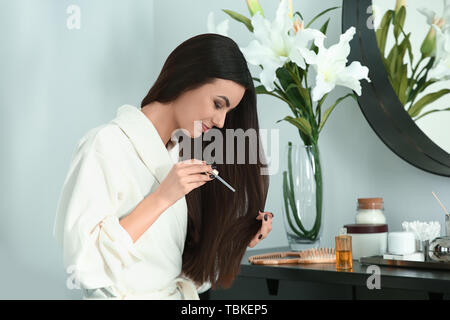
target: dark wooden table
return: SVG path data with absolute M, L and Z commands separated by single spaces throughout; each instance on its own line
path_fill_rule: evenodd
M 248 257 L 252 255 L 280 251 L 290 251 L 289 247 L 275 247 L 273 248 L 247 251 L 242 260 L 240 273 L 232 287 L 228 289 L 210 290 L 201 295 L 201 299 L 252 299 L 256 297 L 264 299 L 306 299 L 311 298 L 336 299 L 358 299 L 362 298 L 399 299 L 450 299 L 450 272 L 441 270 L 419 269 L 396 267 L 379 266 L 380 275 L 379 279 L 380 289 L 367 287 L 367 282 L 375 283 L 373 279 L 374 274 L 373 268 L 368 269 L 369 265 L 363 265 L 354 259 L 352 271 L 337 271 L 335 264 L 300 264 L 278 265 L 254 265 L 248 262 Z

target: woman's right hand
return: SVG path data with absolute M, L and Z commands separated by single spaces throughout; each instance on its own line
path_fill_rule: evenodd
M 165 179 L 161 183 L 157 190 L 161 197 L 162 197 L 171 205 L 195 188 L 199 187 L 209 181 L 213 180 L 215 178 L 210 178 L 210 174 L 204 174 L 210 172 L 214 169 L 204 161 L 196 159 L 188 159 L 174 164 Z

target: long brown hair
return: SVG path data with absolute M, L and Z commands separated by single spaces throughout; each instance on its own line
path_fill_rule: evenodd
M 245 59 L 237 44 L 228 37 L 217 34 L 209 33 L 195 36 L 185 41 L 175 48 L 168 57 L 156 81 L 141 104 L 141 108 L 153 101 L 169 102 L 174 100 L 185 91 L 195 89 L 218 78 L 231 80 L 247 88 L 238 106 L 228 113 L 223 128 L 214 128 L 221 131 L 223 138 L 223 146 L 227 145 L 225 129 L 254 129 L 257 133 L 258 156 L 256 163 L 250 163 L 247 156 L 250 142 L 245 138 L 245 164 L 240 164 L 237 160 L 237 150 L 235 142 L 233 163 L 215 163 L 221 176 L 235 188 L 236 192 L 231 191 L 218 181 L 209 182 L 193 190 L 186 195 L 188 211 L 188 227 L 183 256 L 182 272 L 199 284 L 210 280 L 213 290 L 219 285 L 223 288 L 230 288 L 240 269 L 240 263 L 248 245 L 261 226 L 261 221 L 256 219 L 259 209 L 264 210 L 269 184 L 269 176 L 261 173 L 262 169 L 268 166 L 260 157 L 265 157 L 260 141 L 255 88 Z M 196 139 L 201 139 L 202 150 L 211 142 L 203 140 L 202 136 L 190 140 L 193 145 Z M 223 159 L 227 159 L 226 148 L 223 148 Z

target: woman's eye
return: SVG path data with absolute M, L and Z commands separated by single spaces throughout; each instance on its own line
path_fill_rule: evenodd
M 215 102 L 214 102 L 216 109 L 221 109 L 222 107 L 219 103 Z

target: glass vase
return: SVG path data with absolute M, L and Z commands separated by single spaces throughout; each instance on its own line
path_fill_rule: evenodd
M 284 154 L 283 189 L 283 201 L 282 208 L 286 233 L 291 250 L 296 251 L 312 248 L 320 246 L 320 239 L 322 232 L 322 201 L 323 195 L 321 163 L 318 145 L 305 145 L 298 143 L 293 143 L 289 141 L 285 148 Z

